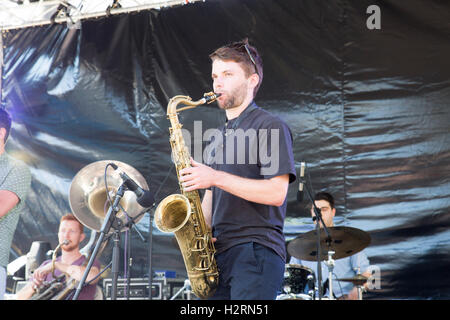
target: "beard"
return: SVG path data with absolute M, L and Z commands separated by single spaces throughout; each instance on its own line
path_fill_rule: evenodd
M 62 246 L 61 249 L 67 252 L 71 252 L 79 248 L 79 245 L 75 243 L 70 242 L 69 244 L 65 245 Z
M 247 85 L 245 84 L 241 84 L 243 85 L 239 86 L 228 92 L 222 92 L 226 95 L 224 100 L 218 100 L 218 104 L 221 109 L 225 110 L 234 108 L 239 106 L 242 104 L 246 97 L 247 89 Z

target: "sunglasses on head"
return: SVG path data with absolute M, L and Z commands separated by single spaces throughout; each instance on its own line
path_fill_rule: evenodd
M 234 49 L 240 49 L 244 48 L 244 49 L 248 56 L 251 61 L 255 67 L 255 70 L 257 66 L 255 61 L 248 47 L 248 44 L 243 42 L 237 42 L 231 44 L 227 46 Z

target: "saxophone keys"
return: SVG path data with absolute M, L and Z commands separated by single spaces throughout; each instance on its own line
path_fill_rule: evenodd
M 200 259 L 200 260 L 198 264 L 194 269 L 197 271 L 205 271 L 209 269 L 210 265 L 207 260 L 208 259 Z
M 205 250 L 205 246 L 204 239 L 202 238 L 194 240 L 193 246 L 192 244 L 191 246 L 191 251 L 192 251 L 196 252 Z

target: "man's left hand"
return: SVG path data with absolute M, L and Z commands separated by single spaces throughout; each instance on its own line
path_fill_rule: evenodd
M 185 191 L 192 191 L 200 189 L 205 189 L 210 187 L 214 185 L 215 176 L 216 171 L 208 166 L 195 161 L 191 157 L 191 163 L 192 167 L 183 169 L 180 172 L 180 180 Z

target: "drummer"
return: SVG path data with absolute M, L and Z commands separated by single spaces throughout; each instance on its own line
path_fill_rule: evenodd
M 335 279 L 350 278 L 356 276 L 359 270 L 361 275 L 369 278 L 372 274 L 368 270 L 370 265 L 367 256 L 362 250 L 354 255 L 336 260 L 333 271 L 333 294 L 336 299 L 351 300 L 358 300 L 358 289 L 349 282 L 338 281 Z M 320 192 L 315 195 L 314 200 L 316 206 L 321 212 L 323 221 L 327 227 L 333 227 L 334 225 L 333 221 L 336 211 L 334 203 L 334 199 L 332 195 L 326 192 Z M 312 269 L 317 276 L 317 261 L 308 261 L 302 260 L 292 257 L 289 264 L 298 264 Z M 328 296 L 328 272 L 327 265 L 322 261 L 321 270 L 322 268 L 322 280 L 324 284 L 324 296 Z M 366 282 L 363 287 L 363 291 L 367 290 L 369 284 Z M 313 217 L 315 216 L 313 206 L 311 209 L 311 213 Z M 323 227 L 321 221 L 319 227 Z

